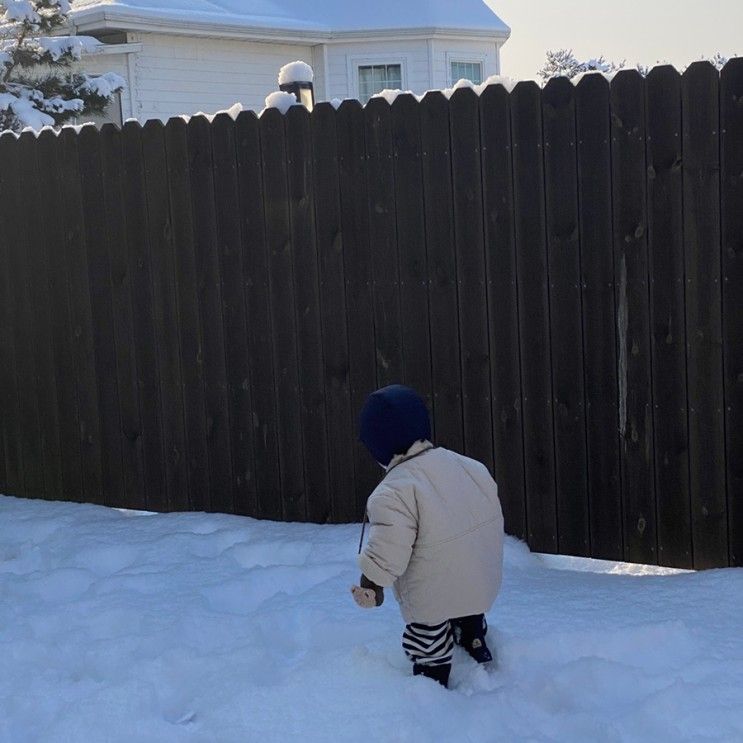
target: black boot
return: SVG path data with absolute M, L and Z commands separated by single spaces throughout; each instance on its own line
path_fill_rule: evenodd
M 414 675 L 422 675 L 436 681 L 447 688 L 451 668 L 451 664 L 433 665 L 425 665 L 416 663 L 413 667 L 413 671 Z
M 486 663 L 492 661 L 492 655 L 485 641 L 485 636 L 487 632 L 487 623 L 483 614 L 479 614 L 453 619 L 451 621 L 453 627 L 455 643 L 463 647 L 473 659 L 480 663 Z

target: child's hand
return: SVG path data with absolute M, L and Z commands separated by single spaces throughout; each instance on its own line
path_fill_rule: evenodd
M 351 587 L 351 592 L 356 603 L 362 608 L 374 608 L 380 606 L 384 600 L 384 595 L 383 588 L 377 585 L 362 575 L 360 581 L 361 585 L 355 585 Z

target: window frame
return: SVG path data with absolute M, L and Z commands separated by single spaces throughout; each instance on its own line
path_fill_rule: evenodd
M 409 88 L 408 79 L 408 59 L 407 55 L 381 53 L 361 56 L 349 56 L 347 66 L 349 82 L 349 89 L 352 98 L 360 101 L 360 92 L 359 69 L 366 66 L 395 65 L 399 65 L 401 70 L 401 89 L 405 90 Z
M 452 86 L 458 81 L 453 79 L 452 68 L 452 63 L 469 64 L 480 64 L 481 82 L 485 82 L 486 78 L 485 69 L 486 55 L 474 55 L 470 53 L 466 53 L 446 52 L 447 88 Z

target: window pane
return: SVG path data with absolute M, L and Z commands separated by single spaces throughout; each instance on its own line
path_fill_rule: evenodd
M 398 89 L 402 87 L 401 69 L 401 65 L 388 65 L 387 68 L 388 87 L 394 89 Z
M 463 78 L 471 81 L 476 84 L 482 83 L 482 64 L 477 62 L 451 62 L 451 80 L 452 84 Z
M 387 65 L 366 65 L 358 67 L 359 99 L 362 103 L 366 103 L 372 95 L 386 89 L 398 89 L 402 87 L 402 82 L 401 65 L 397 64 Z

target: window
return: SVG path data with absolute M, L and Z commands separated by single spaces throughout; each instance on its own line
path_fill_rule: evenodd
M 360 65 L 358 69 L 359 99 L 362 103 L 366 103 L 372 95 L 386 89 L 400 89 L 402 86 L 402 68 L 401 64 L 376 64 L 372 65 Z
M 451 85 L 462 79 L 470 80 L 473 84 L 478 84 L 482 83 L 482 62 L 465 62 L 451 61 Z

